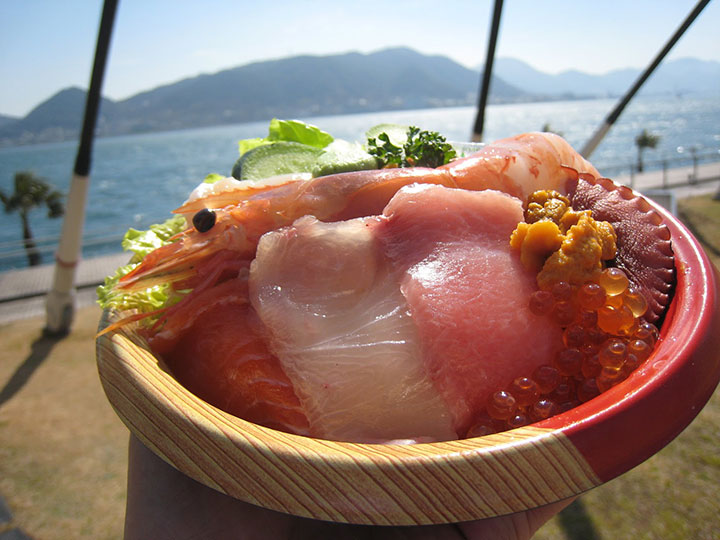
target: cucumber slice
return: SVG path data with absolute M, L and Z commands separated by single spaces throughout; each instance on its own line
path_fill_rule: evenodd
M 294 142 L 281 141 L 256 147 L 239 158 L 233 167 L 232 176 L 239 180 L 257 180 L 282 174 L 311 172 L 323 150 L 312 146 Z
M 347 141 L 338 139 L 326 147 L 324 152 L 320 155 L 315 166 L 312 171 L 313 177 L 323 176 L 337 173 L 378 168 L 378 163 L 375 157 L 367 153 L 359 143 L 351 143 Z

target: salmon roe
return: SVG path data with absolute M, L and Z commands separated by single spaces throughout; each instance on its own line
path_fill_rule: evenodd
M 523 426 L 568 410 L 595 397 L 623 381 L 650 356 L 659 337 L 658 327 L 642 319 L 648 306 L 644 297 L 633 286 L 624 271 L 618 268 L 607 268 L 597 274 L 595 279 L 580 286 L 573 286 L 565 282 L 558 282 L 548 290 L 538 290 L 530 295 L 529 310 L 536 316 L 549 317 L 563 328 L 563 346 L 550 362 L 535 369 L 532 374 L 515 379 L 506 387 L 495 392 L 468 432 L 467 437 L 490 434 Z

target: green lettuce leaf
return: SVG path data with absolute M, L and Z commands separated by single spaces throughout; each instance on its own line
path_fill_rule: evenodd
M 324 148 L 330 144 L 334 140 L 333 136 L 313 125 L 296 120 L 280 120 L 275 118 L 270 121 L 268 136 L 264 138 L 255 138 L 240 140 L 238 144 L 239 155 L 241 156 L 247 152 L 259 146 L 279 141 L 297 142 L 318 148 Z
M 170 242 L 171 237 L 185 229 L 187 225 L 183 216 L 174 216 L 160 224 L 151 225 L 147 231 L 139 231 L 135 229 L 129 229 L 122 240 L 122 248 L 133 253 L 130 263 L 117 269 L 114 274 L 105 278 L 104 283 L 97 288 L 97 302 L 103 309 L 110 308 L 121 310 L 135 309 L 145 312 L 154 310 L 179 300 L 172 292 L 168 285 L 157 285 L 141 291 L 130 292 L 118 291 L 115 287 L 120 278 L 132 271 L 148 253 Z
M 320 148 L 324 148 L 334 140 L 333 136 L 315 126 L 296 120 L 282 120 L 274 119 L 270 122 L 268 139 L 272 141 L 286 141 L 297 142 Z
M 131 309 L 135 309 L 142 312 L 149 312 L 160 308 L 166 305 L 170 295 L 168 285 L 157 285 L 144 290 L 130 293 L 115 290 L 115 286 L 120 278 L 125 275 L 138 266 L 139 263 L 133 263 L 118 268 L 113 276 L 106 277 L 103 285 L 98 286 L 97 291 L 98 303 L 103 309 L 112 308 L 123 311 Z
M 265 138 L 253 138 L 249 139 L 244 139 L 239 141 L 238 145 L 239 155 L 242 156 L 247 152 L 259 146 L 272 142 Z
M 124 251 L 132 251 L 134 254 L 132 262 L 139 262 L 149 253 L 167 243 L 171 237 L 185 229 L 186 223 L 184 216 L 174 216 L 163 223 L 151 225 L 147 231 L 140 231 L 132 228 L 128 229 L 121 243 Z

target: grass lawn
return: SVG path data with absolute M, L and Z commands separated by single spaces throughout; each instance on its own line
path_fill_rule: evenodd
M 706 248 L 707 253 L 717 268 L 720 268 L 720 200 L 714 200 L 711 195 L 705 195 L 678 200 L 678 212 L 679 216 Z
M 80 309 L 71 334 L 58 342 L 42 338 L 43 319 L 31 319 L 0 326 L 0 446 L 0 492 L 14 516 L 12 523 L 0 525 L 0 534 L 17 526 L 33 538 L 45 540 L 117 539 L 122 536 L 125 490 L 127 432 L 106 401 L 97 376 L 94 354 L 94 333 L 101 313 L 98 307 Z M 720 538 L 720 451 L 720 390 L 716 392 L 694 422 L 663 450 L 625 475 L 589 492 L 548 523 L 537 534 L 535 539 L 691 539 L 708 540 Z M 706 243 L 706 248 L 716 265 L 720 266 L 720 203 L 706 196 L 680 201 L 681 216 Z
M 0 491 L 15 518 L 12 525 L 39 539 L 121 539 L 125 491 L 127 431 L 108 403 L 100 385 L 95 364 L 94 337 L 100 314 L 100 308 L 91 307 L 79 310 L 71 335 L 58 341 L 42 338 L 43 319 L 22 320 L 0 327 L 0 389 Z

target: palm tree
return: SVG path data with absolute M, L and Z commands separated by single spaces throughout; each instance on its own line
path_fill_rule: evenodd
M 638 172 L 642 172 L 644 168 L 642 157 L 644 149 L 647 148 L 655 149 L 660 140 L 660 136 L 651 134 L 644 128 L 643 131 L 636 137 L 635 142 L 638 148 L 638 159 L 637 168 Z
M 41 256 L 35 245 L 29 223 L 29 212 L 35 207 L 45 205 L 48 209 L 48 217 L 53 218 L 62 216 L 64 212 L 64 207 L 61 200 L 62 196 L 60 192 L 53 190 L 52 186 L 44 179 L 29 171 L 15 172 L 14 181 L 14 192 L 10 195 L 0 189 L 0 198 L 7 214 L 18 210 L 22 222 L 24 246 L 27 254 L 29 266 L 34 266 L 41 263 Z

